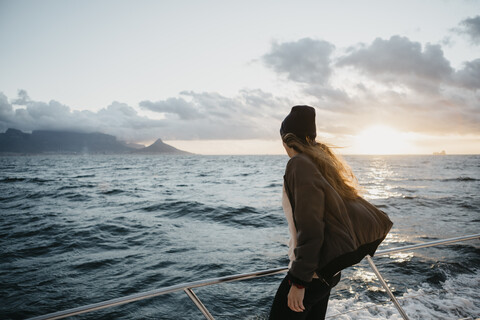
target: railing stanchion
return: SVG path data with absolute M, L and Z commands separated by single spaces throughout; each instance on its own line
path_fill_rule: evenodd
M 407 315 L 400 305 L 398 301 L 395 297 L 377 268 L 373 261 L 369 255 L 367 255 L 366 258 L 370 266 L 376 275 L 382 285 L 390 297 L 391 300 L 401 315 L 405 320 L 409 320 L 408 316 Z
M 184 291 L 190 298 L 195 304 L 205 317 L 206 319 L 210 320 L 214 320 L 214 318 L 210 313 L 203 303 L 202 303 L 198 297 L 193 291 L 191 288 L 185 288 Z

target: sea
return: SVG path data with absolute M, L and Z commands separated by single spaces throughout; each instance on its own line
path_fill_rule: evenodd
M 288 266 L 288 227 L 281 205 L 282 185 L 287 156 L 117 155 L 53 155 L 0 156 L 0 319 L 23 319 L 183 283 Z M 480 155 L 404 155 L 398 156 L 343 156 L 359 180 L 364 197 L 389 215 L 395 224 L 379 250 L 480 233 Z M 374 261 L 410 319 L 475 319 L 480 317 L 480 243 L 478 239 L 458 243 L 375 257 Z M 402 319 L 367 263 L 363 261 L 343 271 L 342 280 L 332 291 L 327 314 L 328 319 Z M 193 289 L 215 319 L 266 319 L 276 290 L 284 274 L 226 283 Z M 205 318 L 184 292 L 180 291 L 77 316 L 71 319 L 201 319 Z

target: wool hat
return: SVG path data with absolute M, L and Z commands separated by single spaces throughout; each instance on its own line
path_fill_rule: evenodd
M 313 107 L 305 105 L 299 105 L 292 107 L 291 111 L 283 121 L 281 125 L 280 131 L 280 135 L 283 136 L 288 133 L 292 133 L 302 140 L 306 140 L 306 136 L 312 140 L 316 138 L 315 110 Z

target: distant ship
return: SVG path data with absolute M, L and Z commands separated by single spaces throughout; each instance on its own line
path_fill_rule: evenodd
M 446 154 L 445 150 L 440 151 L 442 152 L 434 152 L 433 155 L 446 155 Z

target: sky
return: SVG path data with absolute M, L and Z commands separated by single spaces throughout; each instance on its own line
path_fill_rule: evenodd
M 159 138 L 180 149 L 201 154 L 284 154 L 279 135 L 280 123 L 294 105 L 307 104 L 316 108 L 317 139 L 338 147 L 338 152 L 346 154 L 430 154 L 444 150 L 449 154 L 480 154 L 480 1 L 247 1 L 146 1 L 0 0 L 0 133 L 12 127 L 27 132 L 35 130 L 63 130 L 112 134 L 123 140 L 147 145 Z

